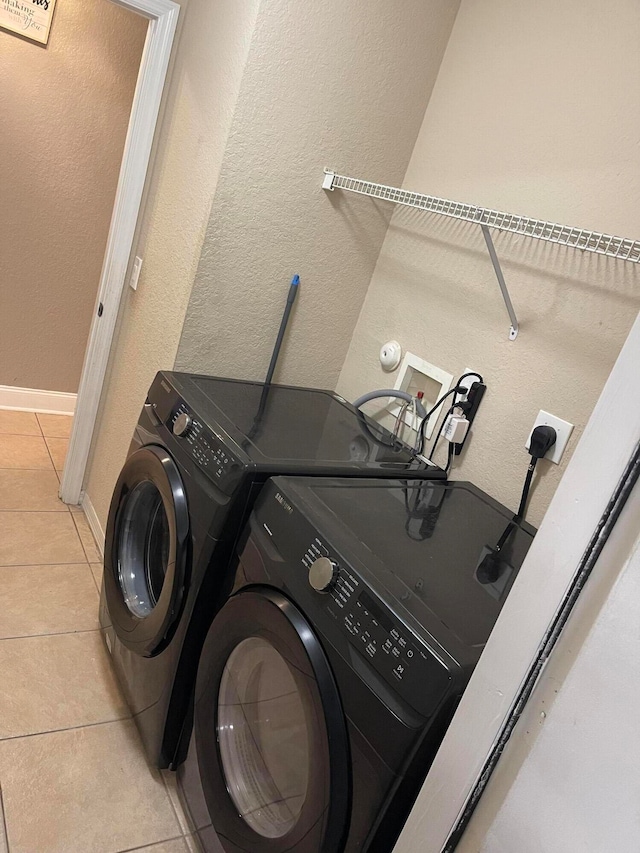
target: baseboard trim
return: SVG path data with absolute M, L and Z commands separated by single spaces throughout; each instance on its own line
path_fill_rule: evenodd
M 74 415 L 76 404 L 77 394 L 25 388 L 10 386 L 0 386 L 0 409 L 57 414 Z
M 89 497 L 85 491 L 81 498 L 81 505 L 85 514 L 88 523 L 102 557 L 104 557 L 104 553 L 105 533 L 101 525 L 98 517 Z

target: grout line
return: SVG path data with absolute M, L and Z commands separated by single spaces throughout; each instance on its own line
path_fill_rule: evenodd
M 177 811 L 173 798 L 172 794 L 169 789 L 167 781 L 165 776 L 161 771 L 161 775 L 165 792 L 170 803 L 171 808 L 182 836 L 184 835 L 183 823 L 180 818 Z
M 183 837 L 192 834 L 192 824 L 189 816 L 186 810 L 183 806 L 178 787 L 177 778 L 175 771 L 167 770 L 161 770 L 160 772 L 167 795 L 169 799 L 179 827 Z M 171 777 L 167 774 L 173 774 Z M 171 784 L 168 780 L 171 779 Z
M 184 840 L 189 852 L 190 853 L 202 853 L 203 849 L 199 842 L 197 838 L 196 832 L 194 831 L 188 835 L 184 836 Z
M 85 558 L 85 561 L 80 561 L 76 560 L 69 562 L 60 561 L 48 563 L 33 563 L 35 562 L 12 564 L 0 564 L 0 569 L 18 568 L 27 567 L 61 566 L 82 565 L 91 565 Z
M 38 466 L 40 467 L 18 466 L 14 466 L 4 467 L 0 466 L 0 471 L 15 471 L 13 472 L 22 471 L 51 471 L 52 469 L 48 467 Z M 55 470 L 55 466 L 53 466 L 53 470 Z
M 70 435 L 59 436 L 45 433 L 44 429 L 42 425 L 39 420 L 38 413 L 34 413 L 36 416 L 40 433 L 44 439 L 48 438 L 59 439 L 65 439 L 69 441 Z M 24 434 L 22 433 L 4 433 L 5 434 Z M 0 433 L 1 436 L 3 433 L 2 433 Z
M 100 597 L 102 592 L 101 585 L 98 584 L 98 581 L 91 567 L 92 565 L 93 564 L 89 563 L 89 570 L 93 579 L 93 581 L 98 593 L 99 598 Z M 104 571 L 104 566 L 103 569 Z
M 83 567 L 91 564 L 84 560 L 79 561 L 51 563 L 46 563 L 10 564 L 6 565 L 0 564 L 0 572 L 5 569 L 20 568 L 22 569 L 27 568 L 35 568 L 59 566 L 64 567 L 74 566 Z
M 16 432 L 8 431 L 0 432 L 0 439 L 5 436 L 16 436 L 36 438 L 44 437 L 44 436 L 41 430 L 37 433 L 32 433 Z
M 53 467 L 57 475 L 57 472 L 54 460 L 48 445 L 46 437 L 45 437 L 43 433 L 43 439 L 50 459 Z M 59 476 L 58 479 L 59 481 Z
M 87 728 L 94 728 L 100 726 L 111 725 L 120 722 L 133 722 L 133 716 L 130 714 L 127 716 L 80 725 L 42 731 L 0 738 L 0 744 L 15 740 L 26 739 L 54 734 L 74 731 Z
M 85 559 L 89 565 L 91 563 L 81 535 L 76 520 L 75 516 L 80 514 L 71 513 L 73 523 L 82 548 L 85 555 Z
M 10 853 L 7 821 L 4 800 L 4 796 L 1 784 L 0 785 L 0 816 L 1 820 L 0 825 L 0 832 L 2 833 L 2 837 L 4 841 L 4 845 L 6 853 Z
M 38 414 L 37 412 L 33 413 L 35 414 L 36 420 L 38 424 L 38 426 L 43 437 L 44 439 L 44 432 L 38 416 Z
M 4 636 L 0 637 L 0 644 L 5 641 L 33 639 L 48 637 L 55 637 L 75 635 L 79 634 L 100 633 L 100 629 L 99 624 L 98 627 L 87 629 L 79 629 L 72 631 L 64 631 L 50 632 L 39 634 L 32 634 L 9 636 Z
M 184 840 L 184 836 L 180 835 L 178 836 L 174 836 L 158 841 L 153 842 L 150 844 L 145 844 L 141 846 L 138 846 L 117 851 L 117 853 L 136 853 L 136 851 L 145 851 L 149 850 L 153 851 L 153 847 L 159 846 L 168 842 L 176 840 Z
M 63 504 L 63 508 L 54 510 L 50 509 L 0 509 L 0 516 L 4 513 L 43 513 L 62 514 L 66 511 L 70 511 L 67 505 Z

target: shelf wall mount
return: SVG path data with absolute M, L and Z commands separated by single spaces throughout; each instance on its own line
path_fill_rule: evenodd
M 449 200 L 340 175 L 329 169 L 325 169 L 322 186 L 327 191 L 338 189 L 383 200 L 479 225 L 481 229 L 511 323 L 509 337 L 512 341 L 516 339 L 519 329 L 518 323 L 489 228 L 495 229 L 603 255 L 634 263 L 640 263 L 640 240 L 633 240 L 517 215 Z

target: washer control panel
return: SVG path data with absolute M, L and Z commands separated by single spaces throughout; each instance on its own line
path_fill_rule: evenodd
M 216 437 L 190 408 L 182 401 L 172 413 L 167 423 L 167 427 L 183 442 L 193 460 L 216 481 L 220 484 L 227 483 L 231 480 L 235 481 L 235 475 L 242 465 L 220 438 Z
M 339 563 L 319 538 L 315 538 L 302 558 L 302 565 L 312 573 L 314 564 L 329 559 L 334 566 L 334 580 L 326 592 L 320 592 L 326 599 L 325 608 L 337 622 L 340 630 L 357 650 L 374 668 L 413 708 L 425 713 L 432 709 L 434 694 L 437 698 L 445 692 L 450 680 L 450 674 L 442 663 L 408 631 L 384 605 L 376 600 L 357 576 Z

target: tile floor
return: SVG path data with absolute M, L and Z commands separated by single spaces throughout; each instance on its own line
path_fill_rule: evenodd
M 99 553 L 82 510 L 65 506 L 57 497 L 59 478 L 67 449 L 71 417 L 0 411 L 0 684 L 0 853 L 187 853 L 195 850 L 178 800 L 173 775 L 148 768 L 134 723 L 121 696 L 98 630 L 98 609 L 101 568 Z

